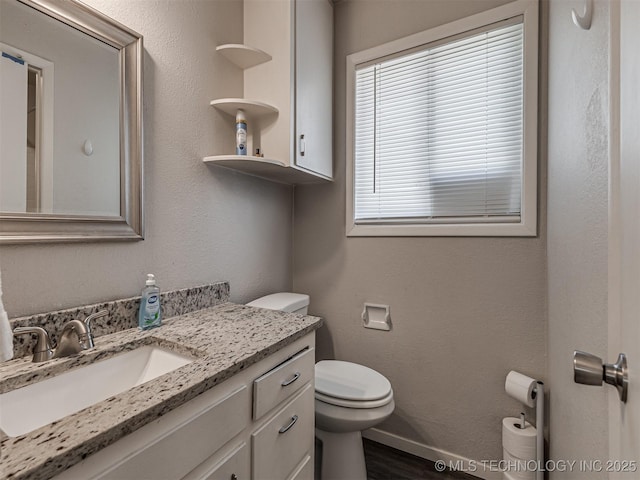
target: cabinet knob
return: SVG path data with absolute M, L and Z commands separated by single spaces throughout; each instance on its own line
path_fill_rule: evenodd
M 230 479 L 231 480 L 238 480 L 238 478 L 236 474 L 234 473 L 232 473 Z

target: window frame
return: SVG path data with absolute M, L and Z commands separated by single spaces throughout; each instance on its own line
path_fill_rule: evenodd
M 538 0 L 517 0 L 505 5 L 356 53 L 346 56 L 346 237 L 369 236 L 524 236 L 531 237 L 537 235 L 537 225 L 538 117 Z M 355 75 L 357 67 L 390 56 L 397 56 L 400 52 L 408 51 L 496 23 L 519 16 L 523 18 L 524 39 L 523 54 L 523 152 L 521 216 L 519 222 L 506 223 L 498 218 L 489 218 L 485 221 L 479 220 L 469 223 L 462 217 L 433 219 L 428 223 L 403 223 L 399 221 L 369 221 L 356 223 L 354 217 L 355 189 Z

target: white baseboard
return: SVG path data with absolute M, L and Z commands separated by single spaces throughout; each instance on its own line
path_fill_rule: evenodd
M 503 476 L 502 472 L 498 471 L 485 470 L 480 462 L 449 452 L 433 447 L 387 432 L 375 428 L 371 428 L 362 432 L 363 437 L 388 446 L 411 454 L 434 462 L 440 460 L 444 461 L 447 467 L 454 467 L 453 469 L 461 471 L 485 480 L 503 480 Z

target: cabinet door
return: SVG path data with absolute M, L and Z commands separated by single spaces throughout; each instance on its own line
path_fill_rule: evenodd
M 329 0 L 295 0 L 295 133 L 294 137 L 295 165 L 332 179 L 333 154 L 332 141 L 333 71 L 333 10 Z
M 304 459 L 302 463 L 295 469 L 293 473 L 287 480 L 314 480 L 314 464 L 312 455 L 307 455 Z
M 314 440 L 314 391 L 311 385 L 307 385 L 290 403 L 286 405 L 266 424 L 252 434 L 252 450 L 253 480 L 284 480 L 291 477 L 293 472 L 296 468 L 311 451 Z
M 243 385 L 230 392 L 221 391 L 215 387 L 111 445 L 101 450 L 58 476 L 56 480 L 78 479 L 109 480 L 141 480 L 145 479 L 162 480 L 173 480 L 181 478 L 205 460 L 243 430 L 250 420 L 250 391 Z
M 247 444 L 243 442 L 232 450 L 232 451 L 221 459 L 212 461 L 208 460 L 198 467 L 182 480 L 250 480 L 250 463 L 249 448 Z

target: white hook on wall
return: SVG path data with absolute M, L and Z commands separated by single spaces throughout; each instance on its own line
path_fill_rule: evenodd
M 575 9 L 572 9 L 572 14 L 573 22 L 579 27 L 585 30 L 589 30 L 591 26 L 593 13 L 593 0 L 585 0 L 585 9 L 583 15 L 578 15 Z
M 93 153 L 93 148 L 92 141 L 89 139 L 87 139 L 84 144 L 83 146 L 83 150 L 86 156 L 91 156 Z

